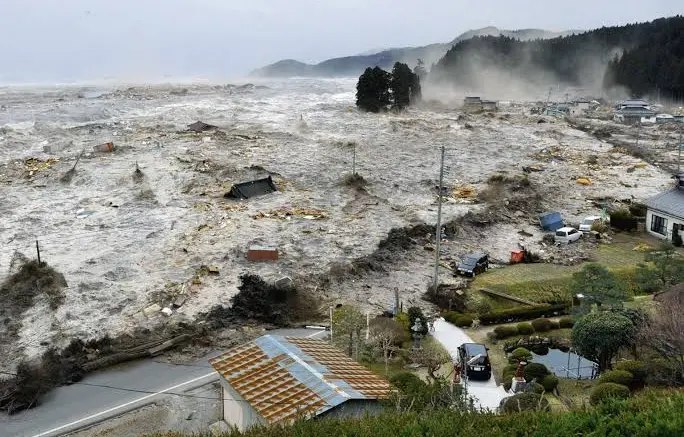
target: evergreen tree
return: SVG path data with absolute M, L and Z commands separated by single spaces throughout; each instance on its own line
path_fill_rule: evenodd
M 391 102 L 390 86 L 391 74 L 376 66 L 375 68 L 367 68 L 359 78 L 357 85 L 356 104 L 359 108 L 369 112 L 380 112 L 386 110 L 389 106 Z
M 413 72 L 406 64 L 398 62 L 394 64 L 390 86 L 392 94 L 392 108 L 400 110 L 404 109 L 412 103 L 419 101 L 421 97 L 420 79 L 418 75 Z

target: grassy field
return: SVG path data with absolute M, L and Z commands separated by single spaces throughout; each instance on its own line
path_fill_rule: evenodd
M 551 264 L 518 264 L 497 269 L 493 269 L 476 277 L 470 287 L 472 291 L 487 288 L 506 293 L 536 302 L 544 302 L 564 300 L 569 300 L 569 285 L 572 279 L 572 274 L 582 269 L 582 264 L 571 266 L 563 266 Z M 642 234 L 635 235 L 625 233 L 615 234 L 612 244 L 599 244 L 591 257 L 593 261 L 604 265 L 621 280 L 632 294 L 636 291 L 634 272 L 637 264 L 643 261 L 645 253 L 634 250 L 637 245 L 646 244 L 652 247 L 657 247 L 658 242 L 652 238 Z M 491 299 L 490 303 L 494 309 L 515 305 L 496 299 Z

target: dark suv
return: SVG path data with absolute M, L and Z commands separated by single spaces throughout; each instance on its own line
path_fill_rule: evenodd
M 458 347 L 459 358 L 462 368 L 467 373 L 468 378 L 475 379 L 489 380 L 491 377 L 491 366 L 486 347 L 482 344 L 470 343 L 465 343 Z
M 489 266 L 489 261 L 488 254 L 482 253 L 472 253 L 465 256 L 462 261 L 458 264 L 457 269 L 457 273 L 468 276 L 474 276 L 487 270 Z

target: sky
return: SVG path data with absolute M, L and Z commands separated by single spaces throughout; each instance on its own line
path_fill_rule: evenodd
M 112 80 L 142 82 L 155 80 L 200 78 L 218 81 L 245 76 L 252 69 L 283 59 L 295 59 L 306 62 L 316 62 L 333 57 L 357 54 L 376 48 L 411 46 L 450 41 L 464 31 L 490 26 L 506 29 L 539 28 L 551 30 L 583 29 L 645 21 L 660 17 L 684 14 L 684 0 L 395 0 L 14 0 L 0 0 L 0 83 L 53 83 Z

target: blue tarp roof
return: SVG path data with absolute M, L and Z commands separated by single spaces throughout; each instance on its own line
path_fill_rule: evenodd
M 555 231 L 563 226 L 563 220 L 561 216 L 560 212 L 545 212 L 547 213 L 540 214 L 539 217 L 540 224 L 543 229 L 549 231 Z

